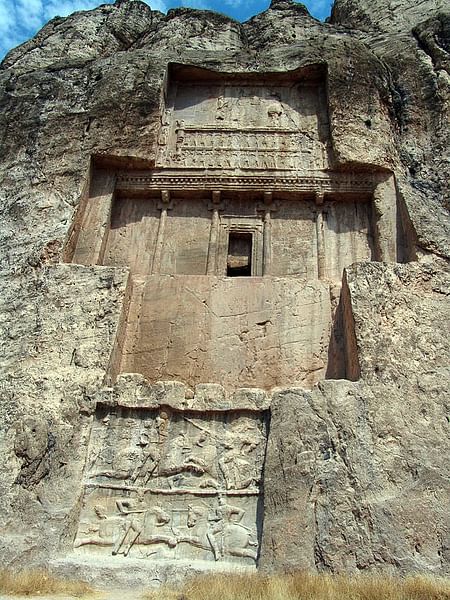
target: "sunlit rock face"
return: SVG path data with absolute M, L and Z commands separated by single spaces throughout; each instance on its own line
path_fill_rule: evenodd
M 319 22 L 291 0 L 274 0 L 268 10 L 242 24 L 212 12 L 182 8 L 164 15 L 137 1 L 119 2 L 50 22 L 30 41 L 11 51 L 0 66 L 2 326 L 0 552 L 3 563 L 14 567 L 48 565 L 56 573 L 119 586 L 159 583 L 203 571 L 300 569 L 448 573 L 446 458 L 448 454 L 448 343 L 449 16 L 443 3 L 410 4 L 337 0 L 329 23 Z

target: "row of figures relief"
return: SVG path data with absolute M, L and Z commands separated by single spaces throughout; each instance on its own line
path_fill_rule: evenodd
M 262 151 L 285 152 L 313 151 L 316 143 L 313 136 L 305 132 L 274 132 L 254 131 L 256 132 L 226 130 L 218 131 L 187 130 L 184 134 L 183 143 L 186 149 L 193 150 L 198 150 L 247 151 Z
M 319 169 L 323 167 L 323 162 L 309 148 L 300 152 L 280 153 L 268 151 L 264 152 L 255 152 L 249 151 L 241 152 L 186 150 L 183 154 L 162 152 L 158 155 L 158 165 L 177 168 L 198 168 L 251 170 L 268 169 L 280 170 Z
M 114 481 L 129 486 L 149 486 L 166 490 L 177 489 L 245 490 L 258 492 L 262 471 L 265 439 L 264 424 L 261 420 L 246 416 L 235 417 L 229 423 L 219 419 L 208 419 L 162 410 L 144 419 L 139 419 L 123 415 L 108 415 L 94 424 L 90 453 L 90 463 L 87 476 L 89 482 L 105 483 Z
M 159 146 L 157 160 L 159 166 L 180 168 L 263 169 L 295 170 L 302 169 L 322 169 L 327 162 L 325 145 L 308 134 L 303 132 L 279 132 L 274 134 L 259 132 L 254 133 L 230 131 L 226 132 L 213 131 L 185 130 L 183 123 L 176 131 L 176 141 L 174 150 L 167 146 Z
M 87 501 L 88 506 L 84 507 L 78 534 L 74 543 L 75 548 L 86 546 L 94 546 L 103 547 L 114 556 L 120 555 L 141 558 L 182 559 L 219 560 L 247 559 L 256 560 L 257 556 L 258 544 L 254 510 L 250 510 L 238 505 L 240 499 L 231 503 L 228 498 L 221 497 L 205 500 L 197 498 L 189 502 L 180 498 L 170 499 L 164 498 L 164 502 L 153 501 L 153 496 L 149 500 L 145 491 L 138 490 L 130 496 L 102 498 L 97 495 Z M 110 505 L 115 502 L 115 506 L 111 510 Z

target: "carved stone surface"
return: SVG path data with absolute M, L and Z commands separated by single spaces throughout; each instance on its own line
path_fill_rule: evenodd
M 167 531 L 166 519 L 185 497 L 207 501 L 211 524 L 221 496 L 232 506 L 245 506 L 244 524 L 258 531 L 260 520 L 247 522 L 257 498 L 203 487 L 200 494 L 154 494 L 146 487 L 115 478 L 118 490 L 106 489 L 112 478 L 84 473 L 95 402 L 144 410 L 143 422 L 166 401 L 180 412 L 242 410 L 242 405 L 268 408 L 270 394 L 234 390 L 249 375 L 246 385 L 287 385 L 272 393 L 270 432 L 264 472 L 264 526 L 258 568 L 448 574 L 448 411 L 448 269 L 450 220 L 448 213 L 449 122 L 448 1 L 336 0 L 332 21 L 321 24 L 294 0 L 274 0 L 268 10 L 243 24 L 212 12 L 180 8 L 163 15 L 143 2 L 123 0 L 51 22 L 31 40 L 10 53 L 0 67 L 0 261 L 1 277 L 0 560 L 13 570 L 47 567 L 53 559 L 75 556 L 65 575 L 107 582 L 136 585 L 135 572 L 122 557 L 136 531 L 130 528 L 117 556 L 111 556 L 117 539 L 133 505 L 144 505 L 149 529 Z M 258 218 L 262 226 L 263 268 L 269 258 L 273 272 L 210 286 L 219 263 L 208 250 L 220 242 L 220 222 L 223 216 Z M 204 566 L 254 567 L 253 557 L 214 558 L 214 552 L 183 542 L 171 548 L 168 541 L 141 545 L 135 540 L 128 557 L 154 551 L 175 555 L 183 547 L 208 559 L 188 561 L 196 572 Z M 243 198 L 259 207 L 268 195 L 301 208 L 296 214 L 262 209 L 251 215 L 223 208 Z M 163 581 L 157 561 L 135 559 L 147 579 Z M 145 386 L 140 375 L 119 376 L 123 357 L 131 370 L 151 371 L 152 381 Z M 88 536 L 112 540 L 109 546 L 73 543 Z M 187 212 L 203 203 L 192 232 Z M 268 304 L 259 287 L 274 287 L 269 297 L 284 299 Z M 122 472 L 129 472 L 126 455 L 113 456 Z M 255 118 L 250 99 L 257 95 L 261 113 Z M 181 560 L 166 563 L 182 577 Z M 190 86 L 192 102 L 183 106 L 183 94 Z M 134 442 L 139 466 L 143 449 Z M 296 135 L 303 136 L 297 149 L 291 147 Z M 210 99 L 197 93 L 211 87 Z M 246 90 L 236 104 L 236 88 Z M 269 91 L 279 94 L 269 106 Z M 292 389 L 294 375 L 302 389 Z M 215 371 L 205 362 L 214 357 Z
M 108 265 L 129 266 L 134 275 L 145 277 L 153 273 L 185 275 L 210 275 L 223 276 L 227 274 L 226 264 L 230 232 L 249 232 L 252 236 L 253 265 L 252 276 L 267 274 L 279 276 L 298 275 L 306 279 L 318 279 L 318 245 L 323 244 L 324 268 L 320 278 L 339 282 L 343 268 L 358 260 L 376 258 L 370 202 L 360 200 L 343 202 L 325 200 L 319 210 L 314 201 L 275 193 L 273 205 L 264 205 L 262 192 L 256 196 L 244 194 L 223 194 L 221 204 L 216 206 L 218 223 L 214 224 L 214 206 L 206 193 L 203 198 L 194 198 L 186 191 L 178 194 L 164 220 L 164 230 L 160 229 L 162 205 L 158 199 L 133 198 L 129 192 L 125 198 L 117 199 L 112 206 L 111 228 L 107 235 L 102 262 Z M 75 260 L 90 260 L 84 253 L 86 249 L 77 247 Z M 97 228 L 91 227 L 93 240 L 91 257 L 96 253 Z M 266 238 L 266 256 L 264 260 L 264 233 L 271 229 L 271 236 Z M 214 252 L 214 262 L 209 270 L 209 259 Z M 319 211 L 323 217 L 319 228 L 317 224 Z M 266 211 L 270 211 L 270 222 L 265 221 Z
M 151 172 L 139 171 L 118 171 L 116 189 L 125 194 L 138 190 L 147 191 L 166 189 L 179 190 L 184 190 L 188 187 L 194 190 L 204 190 L 206 185 L 212 189 L 247 190 L 260 191 L 264 189 L 297 192 L 318 192 L 332 194 L 352 194 L 364 197 L 373 193 L 380 178 L 380 174 L 364 173 L 348 173 L 317 172 L 308 176 L 303 174 L 260 171 L 259 173 L 244 174 L 240 172 L 229 174 L 225 178 L 221 171 L 198 172 L 193 169 L 180 170 L 170 169 L 159 169 Z
M 169 95 L 169 106 L 162 114 L 158 140 L 157 167 L 164 167 L 239 170 L 243 172 L 258 170 L 300 171 L 305 172 L 326 168 L 328 164 L 327 148 L 328 124 L 322 88 L 317 84 L 298 84 L 281 85 L 275 81 L 271 85 L 263 84 L 255 85 L 244 80 L 240 85 L 229 83 L 202 85 L 192 85 L 182 82 L 172 88 Z
M 73 547 L 86 551 L 153 559 L 189 559 L 254 563 L 258 555 L 261 521 L 258 515 L 266 440 L 266 422 L 263 414 L 246 411 L 223 413 L 178 412 L 166 407 L 155 410 L 117 409 L 100 408 L 96 412 L 91 434 L 79 528 Z
M 291 384 L 309 387 L 322 378 L 326 373 L 331 325 L 331 294 L 333 289 L 325 282 L 273 277 L 214 278 L 202 276 L 174 275 L 151 276 L 142 286 L 136 286 L 129 312 L 120 368 L 121 373 L 142 373 L 149 381 L 173 379 L 184 381 L 191 386 L 207 381 L 222 384 L 229 392 L 241 387 L 261 387 L 268 390 L 287 381 Z

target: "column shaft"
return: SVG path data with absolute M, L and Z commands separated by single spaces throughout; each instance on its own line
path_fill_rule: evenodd
M 152 274 L 159 273 L 161 269 L 161 265 L 162 251 L 164 239 L 164 234 L 167 216 L 167 207 L 161 208 L 161 213 L 159 222 L 157 238 L 156 242 L 151 271 Z
M 271 211 L 266 209 L 264 219 L 263 244 L 263 275 L 269 275 L 271 268 Z
M 212 216 L 210 232 L 209 245 L 208 250 L 207 271 L 207 275 L 212 275 L 216 274 L 216 267 L 217 245 L 218 232 L 219 220 L 219 209 L 214 207 L 212 211 Z
M 319 209 L 316 214 L 316 229 L 317 253 L 318 279 L 323 279 L 325 276 L 325 245 L 324 241 L 323 220 L 323 212 Z

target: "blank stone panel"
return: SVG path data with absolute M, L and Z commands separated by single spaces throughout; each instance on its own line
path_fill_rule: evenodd
M 208 251 L 211 223 L 211 213 L 208 209 L 208 200 L 177 200 L 173 209 L 168 212 L 164 235 L 160 272 L 166 274 L 193 275 L 206 275 Z
M 315 221 L 315 205 L 311 202 L 284 202 L 279 204 L 278 210 L 273 213 L 271 224 L 271 255 L 270 274 L 276 276 L 294 275 L 307 279 L 317 279 L 318 275 L 317 256 L 317 245 Z
M 111 224 L 108 236 L 104 258 L 104 264 L 114 266 L 128 266 L 134 274 L 145 275 L 150 274 L 158 231 L 160 211 L 156 207 L 155 201 L 147 199 L 114 199 Z
M 325 258 L 324 278 L 341 281 L 343 269 L 356 262 L 373 259 L 373 244 L 369 214 L 370 206 L 368 202 L 330 202 L 325 204 L 324 209 L 323 230 Z
M 135 305 L 139 307 L 139 316 L 129 313 L 130 334 L 125 345 L 121 372 L 142 373 L 149 381 L 168 380 L 182 381 L 191 386 L 205 382 L 221 383 L 228 391 L 241 387 L 259 387 L 267 389 L 280 385 L 310 385 L 323 378 L 326 369 L 328 344 L 331 327 L 331 313 L 329 285 L 316 280 L 306 281 L 300 278 L 175 276 L 162 275 L 149 277 Z

